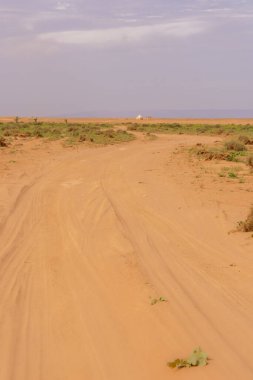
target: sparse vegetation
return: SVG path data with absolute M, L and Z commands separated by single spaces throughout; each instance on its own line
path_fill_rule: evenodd
M 252 145 L 253 143 L 253 139 L 248 138 L 250 137 L 244 135 L 240 135 L 238 138 L 239 141 L 246 145 Z
M 242 162 L 247 163 L 250 167 L 251 159 L 248 163 L 248 155 L 250 155 L 250 151 L 246 149 L 245 145 L 244 145 L 237 141 L 233 141 L 225 142 L 224 146 L 220 145 L 212 146 L 205 146 L 202 144 L 198 144 L 190 150 L 193 153 L 202 158 L 206 160 L 222 160 L 232 162 Z
M 208 355 L 199 347 L 197 347 L 187 359 L 177 359 L 172 362 L 169 362 L 168 365 L 171 368 L 178 368 L 178 369 L 186 367 L 186 368 L 199 366 L 202 367 L 206 366 L 208 363 L 208 359 L 209 361 Z
M 227 167 L 223 167 L 221 170 L 221 172 L 217 174 L 221 177 L 225 177 L 233 179 L 239 179 L 238 174 L 238 172 L 242 169 L 239 167 L 232 167 L 234 168 Z M 240 180 L 242 180 L 241 178 Z
M 145 135 L 146 139 L 152 141 L 150 140 L 154 140 L 158 137 L 157 136 L 149 132 L 148 131 Z
M 253 155 L 252 154 L 250 155 L 246 158 L 246 162 L 248 166 L 252 169 L 253 169 Z
M 239 158 L 243 156 L 247 153 L 244 151 L 228 151 L 221 147 L 208 147 L 201 145 L 199 145 L 191 149 L 191 152 L 202 158 L 206 160 L 222 160 L 234 162 L 237 162 L 241 159 Z
M 252 206 L 249 214 L 245 221 L 240 221 L 238 224 L 238 228 L 240 231 L 247 232 L 253 232 L 253 206 Z
M 212 160 L 216 159 L 221 160 L 227 160 L 229 156 L 229 154 L 228 153 L 215 148 L 209 148 L 202 146 L 191 150 L 195 153 L 196 153 L 196 155 L 201 157 L 205 159 L 206 160 Z
M 227 156 L 226 160 L 228 161 L 235 162 L 239 162 L 241 157 L 245 156 L 246 152 L 244 151 L 230 151 Z
M 238 176 L 234 171 L 230 171 L 229 173 L 228 171 L 228 177 L 234 179 L 238 178 Z
M 8 146 L 7 142 L 5 138 L 0 136 L 0 147 L 7 147 Z
M 53 140 L 64 139 L 67 145 L 71 145 L 83 142 L 91 142 L 97 144 L 110 144 L 133 140 L 135 136 L 123 130 L 113 130 L 110 125 L 102 125 L 93 123 L 89 124 L 72 124 L 64 122 L 65 123 L 39 123 L 37 118 L 34 118 L 34 122 L 30 123 L 20 123 L 18 126 L 17 123 L 4 123 L 0 124 L 0 138 L 2 138 L 2 144 L 5 144 L 5 136 L 10 139 L 19 137 L 24 138 L 29 138 L 33 137 L 40 138 L 44 138 Z
M 168 302 L 168 300 L 163 297 L 158 297 L 160 298 L 156 298 L 152 299 L 151 304 L 152 305 L 154 305 L 160 302 Z
M 232 135 L 238 136 L 239 135 L 243 135 L 245 139 L 247 137 L 249 141 L 253 141 L 253 125 L 249 124 L 226 124 L 222 125 L 218 124 L 214 125 L 210 124 L 195 124 L 173 123 L 137 123 L 128 124 L 128 130 L 133 131 L 156 133 L 184 134 L 195 134 L 203 135 L 201 134 L 210 135 L 221 135 L 225 136 Z
M 230 151 L 241 152 L 246 150 L 246 145 L 238 140 L 229 140 L 224 143 L 225 148 Z

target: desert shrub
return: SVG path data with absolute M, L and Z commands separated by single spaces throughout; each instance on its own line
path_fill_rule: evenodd
M 197 155 L 202 157 L 206 160 L 215 160 L 213 159 L 222 160 L 227 160 L 229 156 L 229 153 L 227 152 L 211 150 L 206 149 L 204 146 L 203 148 L 197 149 L 196 153 Z
M 42 129 L 38 128 L 35 130 L 34 131 L 33 135 L 38 138 L 43 137 L 43 133 Z
M 247 165 L 252 169 L 253 169 L 253 155 L 252 154 L 248 156 L 246 160 Z
M 240 221 L 238 224 L 238 228 L 240 231 L 247 232 L 252 232 L 253 230 L 253 205 L 248 216 L 245 221 Z
M 246 145 L 250 145 L 253 144 L 253 140 L 251 140 L 248 136 L 242 135 L 241 134 L 238 138 L 239 141 Z
M 247 153 L 244 151 L 240 151 L 226 150 L 219 147 L 207 147 L 200 143 L 198 143 L 197 145 L 196 143 L 196 148 L 191 149 L 196 155 L 201 157 L 206 160 L 222 160 L 236 162 L 240 161 L 241 156 L 243 156 Z
M 61 131 L 60 130 L 56 128 L 52 128 L 51 130 L 49 129 L 47 129 L 47 132 L 50 132 L 54 135 L 60 135 L 61 133 Z
M 11 130 L 7 129 L 5 129 L 3 133 L 3 137 L 4 136 L 8 137 L 12 135 L 12 134 Z
M 19 133 L 19 137 L 25 137 L 23 138 L 30 137 L 32 136 L 32 132 L 28 131 L 24 131 L 23 133 Z
M 202 125 L 197 128 L 197 132 L 201 134 L 204 134 L 210 130 L 210 126 L 208 125 Z
M 115 133 L 114 130 L 110 129 L 108 131 L 107 129 L 104 133 L 104 136 L 111 138 L 113 138 Z
M 224 145 L 227 150 L 230 150 L 238 152 L 245 151 L 246 149 L 245 144 L 237 140 L 230 140 L 226 142 L 225 141 Z
M 8 145 L 6 139 L 4 137 L 0 137 L 0 147 L 7 147 Z
M 129 125 L 127 129 L 130 131 L 134 131 L 138 129 L 139 128 L 135 125 L 130 125 L 130 127 Z
M 242 152 L 238 151 L 232 151 L 228 152 L 228 154 L 226 158 L 226 161 L 235 162 L 241 161 L 240 160 L 241 155 L 242 157 Z
M 215 129 L 214 134 L 218 135 L 222 135 L 224 133 L 224 129 L 220 128 L 216 130 Z
M 78 129 L 77 126 L 70 126 L 68 129 L 69 132 L 72 132 L 77 130 Z

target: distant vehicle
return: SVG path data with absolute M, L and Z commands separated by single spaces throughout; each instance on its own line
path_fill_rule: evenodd
M 142 115 L 138 115 L 136 118 L 136 120 L 143 120 L 143 116 Z

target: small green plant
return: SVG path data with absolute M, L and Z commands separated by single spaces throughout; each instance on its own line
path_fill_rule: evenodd
M 35 124 L 39 123 L 38 122 L 38 118 L 36 117 L 33 118 Z
M 65 124 L 67 125 L 68 123 L 68 119 L 64 119 Z
M 19 116 L 16 116 L 15 119 L 15 123 L 18 124 L 20 119 Z
M 228 173 L 228 177 L 234 179 L 238 178 L 238 175 L 232 171 L 231 171 L 229 172 Z
M 230 151 L 227 156 L 226 159 L 227 161 L 232 162 L 239 162 L 240 158 L 241 155 L 242 157 L 243 153 L 243 152 L 234 151 Z
M 239 179 L 238 173 L 241 171 L 241 167 L 239 166 L 237 166 L 232 168 L 228 167 L 224 167 L 222 168 L 220 173 L 219 174 L 220 177 L 227 177 L 233 179 Z
M 160 298 L 156 298 L 152 299 L 151 304 L 152 305 L 154 305 L 160 302 L 168 302 L 168 300 L 163 297 L 158 297 Z
M 168 366 L 171 368 L 178 368 L 178 369 L 186 367 L 194 367 L 198 366 L 203 367 L 207 365 L 209 359 L 207 354 L 199 347 L 198 346 L 191 354 L 188 358 L 189 359 L 177 359 L 172 362 L 168 362 Z

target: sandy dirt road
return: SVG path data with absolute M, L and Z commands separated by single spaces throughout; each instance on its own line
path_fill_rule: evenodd
M 234 190 L 227 194 L 218 190 L 197 188 L 191 180 L 192 176 L 189 168 L 175 152 L 177 146 L 211 141 L 215 138 L 192 136 L 163 136 L 150 142 L 138 140 L 128 144 L 94 149 L 82 147 L 75 150 L 59 149 L 48 154 L 35 150 L 22 158 L 27 165 L 17 162 L 16 169 L 1 172 L 0 287 L 0 380 L 151 380 L 156 379 L 249 380 L 253 378 L 253 256 L 253 239 L 246 234 L 228 234 L 237 219 L 247 212 L 251 194 L 239 195 Z M 165 366 L 168 360 L 186 356 L 199 344 L 212 358 L 208 367 L 174 371 Z M 152 298 L 164 297 L 169 301 L 151 305 Z

